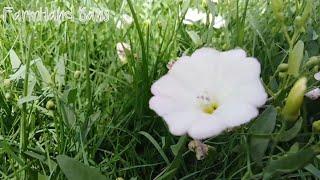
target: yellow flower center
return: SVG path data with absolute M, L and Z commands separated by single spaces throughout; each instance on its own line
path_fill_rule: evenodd
M 209 114 L 213 114 L 218 107 L 219 105 L 216 103 L 211 103 L 207 104 L 202 107 L 202 111 L 205 113 Z

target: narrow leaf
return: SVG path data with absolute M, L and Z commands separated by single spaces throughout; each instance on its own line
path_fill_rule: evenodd
M 92 168 L 83 164 L 76 160 L 67 156 L 63 155 L 59 155 L 58 157 L 57 155 L 57 161 L 63 173 L 64 173 L 68 180 L 86 180 L 90 179 L 97 180 L 106 180 L 106 177 L 101 174 L 100 173 L 98 169 Z

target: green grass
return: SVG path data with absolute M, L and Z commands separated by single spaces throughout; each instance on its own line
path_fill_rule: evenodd
M 17 177 L 35 179 L 42 174 L 50 179 L 66 179 L 55 158 L 59 155 L 67 155 L 86 165 L 97 168 L 108 179 L 123 178 L 152 179 L 156 177 L 183 179 L 261 179 L 272 159 L 303 149 L 315 148 L 319 141 L 319 134 L 312 132 L 312 121 L 319 119 L 319 102 L 306 100 L 301 109 L 302 127 L 294 137 L 288 141 L 283 142 L 276 140 L 278 134 L 285 130 L 283 121 L 279 114 L 290 89 L 298 77 L 280 77 L 277 68 L 280 63 L 288 61 L 288 56 L 297 40 L 303 40 L 305 47 L 303 65 L 313 56 L 319 56 L 320 46 L 320 9 L 318 0 L 312 5 L 313 11 L 304 25 L 306 32 L 299 32 L 297 37 L 294 22 L 295 17 L 303 13 L 306 1 L 286 0 L 283 11 L 286 18 L 283 25 L 276 19 L 269 1 L 245 0 L 220 1 L 216 6 L 200 1 L 154 1 L 147 5 L 144 0 L 68 1 L 46 1 L 42 0 L 20 1 L 2 0 L 0 4 L 0 10 L 9 5 L 16 9 L 31 9 L 36 10 L 42 7 L 65 10 L 76 10 L 80 7 L 96 7 L 112 10 L 110 21 L 102 23 L 89 22 L 85 23 L 63 22 L 58 25 L 54 23 L 21 23 L 8 18 L 7 22 L 0 20 L 0 67 L 1 71 L 0 100 L 0 179 L 11 179 Z M 148 102 L 151 96 L 150 87 L 154 81 L 167 72 L 166 64 L 184 53 L 190 54 L 196 49 L 206 45 L 223 51 L 239 47 L 245 49 L 249 55 L 258 58 L 262 67 L 262 78 L 269 94 L 270 99 L 262 110 L 271 105 L 277 108 L 278 114 L 274 132 L 259 136 L 272 139 L 260 163 L 253 160 L 250 145 L 252 123 L 214 138 L 207 139 L 205 143 L 215 148 L 205 160 L 197 161 L 194 153 L 185 148 L 190 139 L 175 137 L 170 134 L 163 120 L 148 108 Z M 210 14 L 220 14 L 229 22 L 225 28 L 215 29 L 209 24 L 197 23 L 190 26 L 182 24 L 183 16 L 189 7 L 197 8 Z M 314 157 L 300 168 L 299 162 L 292 160 L 299 167 L 277 175 L 285 179 L 295 178 L 300 179 L 320 178 L 319 158 Z M 16 71 L 11 66 L 10 54 L 13 50 L 28 70 L 23 75 L 24 79 L 37 80 L 31 93 L 29 87 L 32 82 L 23 79 L 12 81 L 8 87 L 1 83 Z M 117 42 L 126 42 L 131 44 L 132 51 L 128 56 L 128 64 L 121 64 L 115 49 Z M 311 77 L 318 71 L 318 66 L 307 69 L 304 65 L 299 75 L 308 77 L 308 89 L 319 86 L 318 82 Z M 115 28 L 120 16 L 125 13 L 134 17 L 134 23 L 121 29 Z M 32 61 L 39 57 L 50 74 L 51 82 L 46 80 Z M 201 39 L 201 44 L 192 41 L 187 31 L 194 31 Z M 65 71 L 64 84 L 57 76 L 64 67 Z M 46 109 L 46 103 L 51 100 L 56 106 L 50 110 Z M 179 142 L 182 148 L 176 148 L 177 155 L 170 148 Z M 291 37 L 296 36 L 291 44 L 286 40 L 286 33 Z M 82 72 L 79 78 L 73 77 L 76 71 Z M 65 63 L 57 68 L 59 62 Z M 284 26 L 289 31 L 282 31 Z

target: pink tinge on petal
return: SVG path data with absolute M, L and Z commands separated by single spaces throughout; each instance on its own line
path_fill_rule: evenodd
M 316 100 L 320 98 L 320 88 L 315 88 L 317 89 L 314 89 L 306 93 L 305 96 L 311 99 L 312 100 Z

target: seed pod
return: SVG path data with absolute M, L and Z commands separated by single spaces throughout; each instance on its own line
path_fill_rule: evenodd
M 289 54 L 288 66 L 288 74 L 292 75 L 296 77 L 299 75 L 299 72 L 301 64 L 303 58 L 304 48 L 304 43 L 300 40 L 299 40 Z
M 75 79 L 79 79 L 81 75 L 81 71 L 78 70 L 74 72 L 74 77 Z
M 53 101 L 52 100 L 48 100 L 50 101 L 47 101 L 46 105 L 46 109 L 51 110 L 53 110 L 55 107 L 55 105 Z
M 320 132 L 320 120 L 316 120 L 318 121 L 314 121 L 312 124 L 313 130 L 316 132 Z
M 295 121 L 298 117 L 300 113 L 300 108 L 302 104 L 304 98 L 305 92 L 307 88 L 307 80 L 304 76 L 303 78 L 300 78 L 294 85 L 290 91 L 290 92 L 287 98 L 286 103 L 282 111 L 282 115 L 285 120 L 288 121 Z

